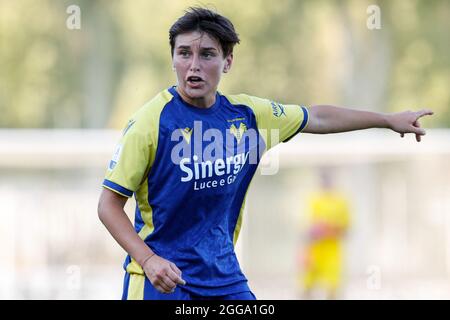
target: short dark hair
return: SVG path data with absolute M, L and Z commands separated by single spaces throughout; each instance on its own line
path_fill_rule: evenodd
M 176 21 L 169 30 L 169 38 L 172 57 L 174 53 L 175 41 L 176 37 L 180 34 L 197 31 L 201 33 L 206 33 L 217 40 L 220 44 L 225 58 L 228 54 L 232 53 L 234 45 L 240 42 L 238 35 L 235 30 L 233 25 L 229 19 L 217 13 L 205 8 L 197 7 L 191 7 L 186 10 L 185 14 Z

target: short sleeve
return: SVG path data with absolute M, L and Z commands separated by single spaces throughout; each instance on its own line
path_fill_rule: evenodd
M 298 133 L 302 131 L 306 127 L 308 120 L 308 112 L 306 107 L 298 105 L 286 105 L 266 99 L 255 97 L 250 97 L 256 109 L 259 114 L 258 125 L 262 128 L 269 130 L 274 129 L 279 130 L 280 141 L 285 142 L 289 140 Z
M 108 166 L 104 181 L 103 186 L 115 192 L 130 198 L 144 180 L 150 166 L 151 150 L 151 144 L 148 135 L 144 132 L 140 131 L 134 120 L 130 120 L 119 142 L 116 147 Z
M 255 114 L 258 128 L 266 143 L 268 150 L 276 145 L 280 142 L 286 142 L 306 127 L 308 122 L 308 109 L 304 106 L 290 104 L 286 105 L 266 99 L 242 94 L 240 95 L 236 95 L 229 98 L 232 103 L 244 104 L 250 106 Z

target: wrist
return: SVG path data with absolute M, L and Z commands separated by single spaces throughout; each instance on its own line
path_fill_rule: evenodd
M 154 252 L 152 252 L 145 256 L 141 259 L 139 260 L 141 261 L 137 261 L 141 267 L 144 267 L 145 263 L 150 260 L 150 259 L 156 255 Z
M 393 129 L 392 128 L 392 115 L 390 114 L 382 114 L 381 128 Z

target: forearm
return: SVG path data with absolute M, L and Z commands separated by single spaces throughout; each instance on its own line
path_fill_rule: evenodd
M 305 132 L 326 134 L 327 133 L 334 133 L 373 128 L 389 128 L 388 115 L 380 113 L 367 111 L 362 111 L 327 105 L 317 105 L 310 108 L 310 113 L 315 119 L 315 125 Z
M 99 218 L 113 237 L 126 252 L 132 257 L 142 266 L 142 265 L 146 258 L 153 254 L 152 250 L 149 248 L 136 232 L 131 222 L 123 209 L 113 206 L 109 206 L 100 210 L 99 211 Z

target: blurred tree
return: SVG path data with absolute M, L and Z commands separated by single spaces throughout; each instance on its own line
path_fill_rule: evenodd
M 446 0 L 422 1 L 418 0 L 378 1 L 361 0 L 285 1 L 256 0 L 245 2 L 236 0 L 222 1 L 214 0 L 208 7 L 218 10 L 233 21 L 242 41 L 235 49 L 235 62 L 230 74 L 225 76 L 219 90 L 229 93 L 243 92 L 284 102 L 304 104 L 329 103 L 359 108 L 393 111 L 409 108 L 416 109 L 426 105 L 439 113 L 426 126 L 449 126 L 450 122 L 450 54 L 450 41 L 446 31 L 450 29 L 450 2 Z M 175 77 L 170 67 L 170 54 L 168 42 L 168 29 L 187 7 L 199 2 L 177 0 L 164 2 L 141 0 L 128 1 L 48 0 L 35 1 L 29 0 L 12 1 L 0 0 L 0 127 L 60 127 L 121 128 L 131 113 L 161 90 L 175 83 Z M 81 30 L 69 30 L 66 26 L 66 7 L 77 4 L 81 10 Z M 382 30 L 369 30 L 366 25 L 368 5 L 377 4 L 381 10 Z

